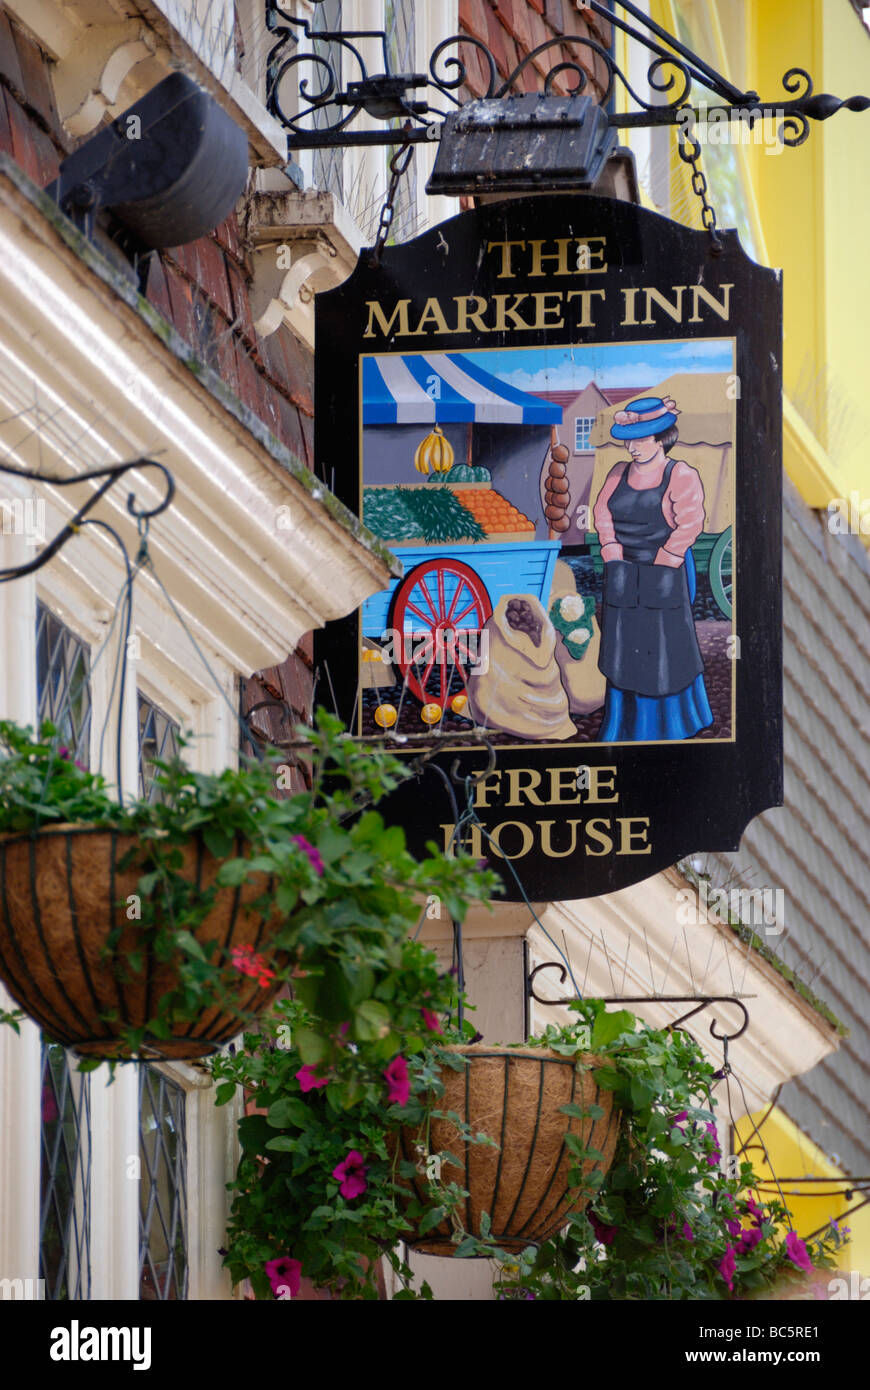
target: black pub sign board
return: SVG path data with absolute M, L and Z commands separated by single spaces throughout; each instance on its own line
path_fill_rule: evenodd
M 475 729 L 495 748 L 495 768 L 473 786 L 475 822 L 460 831 L 466 848 L 502 873 L 507 897 L 549 901 L 600 895 L 642 880 L 694 851 L 736 849 L 749 820 L 782 800 L 781 548 L 781 280 L 749 260 L 730 231 L 715 255 L 709 237 L 626 202 L 582 194 L 510 200 L 461 214 L 404 245 L 386 248 L 377 268 L 363 255 L 349 281 L 316 299 L 316 471 L 402 562 L 405 575 L 319 637 L 322 678 L 353 734 L 390 739 L 404 756 L 437 747 L 436 762 L 463 778 L 488 767 L 488 749 L 468 742 Z M 404 826 L 412 852 L 454 842 L 455 821 L 442 780 L 427 766 L 381 804 L 387 820 Z

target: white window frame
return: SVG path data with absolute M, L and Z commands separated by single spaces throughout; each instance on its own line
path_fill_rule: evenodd
M 595 422 L 595 417 L 577 415 L 574 420 L 574 447 L 573 451 L 575 454 L 593 451 L 589 441 L 589 436 Z M 585 435 L 585 443 L 580 442 L 581 433 Z

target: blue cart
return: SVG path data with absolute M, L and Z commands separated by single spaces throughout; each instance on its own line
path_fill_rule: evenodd
M 405 576 L 366 601 L 362 613 L 362 635 L 379 644 L 387 643 L 389 658 L 398 668 L 408 688 L 423 705 L 436 704 L 443 710 L 449 702 L 465 692 L 468 676 L 480 653 L 480 633 L 502 596 L 532 596 L 546 604 L 562 541 L 539 541 L 465 544 L 446 549 L 430 546 L 393 547 L 405 567 Z

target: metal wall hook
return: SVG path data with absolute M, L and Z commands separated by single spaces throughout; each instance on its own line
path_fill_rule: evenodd
M 487 777 L 495 771 L 496 767 L 497 753 L 489 738 L 482 736 L 480 742 L 486 748 L 488 755 L 487 767 L 481 772 L 460 777 L 459 768 L 459 759 L 454 757 L 450 769 L 450 778 L 458 785 L 463 785 L 467 788 L 474 788 Z

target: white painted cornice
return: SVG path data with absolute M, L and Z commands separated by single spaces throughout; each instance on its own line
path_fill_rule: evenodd
M 695 890 L 672 869 L 627 889 L 603 897 L 550 904 L 541 916 L 542 925 L 568 954 L 580 990 L 588 997 L 661 994 L 686 995 L 745 995 L 751 1021 L 745 1034 L 730 1045 L 730 1061 L 745 1090 L 748 1109 L 753 1112 L 768 1102 L 777 1086 L 809 1070 L 839 1047 L 838 1033 L 760 954 L 737 938 L 733 929 L 697 906 L 697 925 L 684 925 L 678 918 L 679 893 L 689 893 L 696 902 Z M 696 1016 L 686 1025 L 719 1068 L 722 1062 L 722 1044 L 710 1036 L 710 1022 L 716 1017 L 721 1031 L 739 1027 L 740 1013 L 733 1006 L 719 1004 Z M 662 1027 L 689 1011 L 691 1004 L 647 1003 L 627 1006 L 654 1026 Z M 556 949 L 536 923 L 528 934 L 531 968 L 543 961 L 559 959 Z M 555 969 L 536 976 L 535 990 L 541 997 L 555 999 L 573 994 L 570 983 L 562 984 Z M 534 1027 L 569 1016 L 564 1009 L 531 1005 Z M 736 1115 L 744 1112 L 739 1090 L 732 1089 Z
M 58 414 L 37 436 L 13 421 L 2 429 L 2 446 L 19 462 L 73 474 L 113 459 L 155 457 L 173 472 L 177 488 L 175 503 L 152 524 L 150 547 L 156 570 L 195 633 L 236 670 L 245 673 L 282 661 L 306 632 L 352 611 L 402 570 L 396 560 L 192 353 L 174 331 L 82 237 L 6 156 L 0 157 L 0 365 L 6 386 L 6 407 Z M 115 526 L 135 555 L 137 533 L 126 510 L 127 485 L 116 486 L 95 512 Z M 112 570 L 120 574 L 110 541 L 102 542 L 107 573 L 93 572 L 93 604 L 105 606 Z M 68 517 L 87 494 L 88 483 L 79 489 L 47 489 L 57 514 Z M 160 495 L 144 474 L 135 486 L 142 502 Z M 51 564 L 81 567 L 73 554 L 73 542 Z

